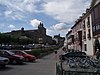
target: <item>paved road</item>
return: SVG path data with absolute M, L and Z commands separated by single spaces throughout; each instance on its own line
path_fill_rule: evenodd
M 53 53 L 49 55 L 37 60 L 36 62 L 32 63 L 27 63 L 23 65 L 7 65 L 7 67 L 3 69 L 0 69 L 0 75 L 56 75 L 56 63 L 58 60 L 58 54 L 57 56 Z

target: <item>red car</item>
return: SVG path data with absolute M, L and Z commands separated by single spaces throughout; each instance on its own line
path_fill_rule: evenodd
M 36 57 L 25 52 L 26 51 L 18 50 L 11 50 L 11 52 L 15 53 L 17 55 L 23 56 L 25 59 L 25 61 L 30 62 L 32 62 L 36 60 Z

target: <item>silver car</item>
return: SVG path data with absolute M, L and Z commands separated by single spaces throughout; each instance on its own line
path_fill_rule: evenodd
M 9 62 L 9 59 L 4 57 L 0 57 L 0 67 L 5 67 L 5 64 L 6 66 Z

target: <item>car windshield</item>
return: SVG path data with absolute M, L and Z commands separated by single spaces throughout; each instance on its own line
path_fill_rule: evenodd
M 27 54 L 25 51 L 22 51 L 22 53 Z
M 10 51 L 6 51 L 11 55 L 15 55 L 16 54 Z

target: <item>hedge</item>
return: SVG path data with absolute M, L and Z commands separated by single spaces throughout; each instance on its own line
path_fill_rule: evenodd
M 60 49 L 56 47 L 51 48 L 50 46 L 50 48 L 46 48 L 38 49 L 31 49 L 33 50 L 28 52 L 27 50 L 27 53 L 31 54 L 37 57 L 37 58 L 40 57 L 44 56 L 53 52 L 54 52 L 54 50 Z

